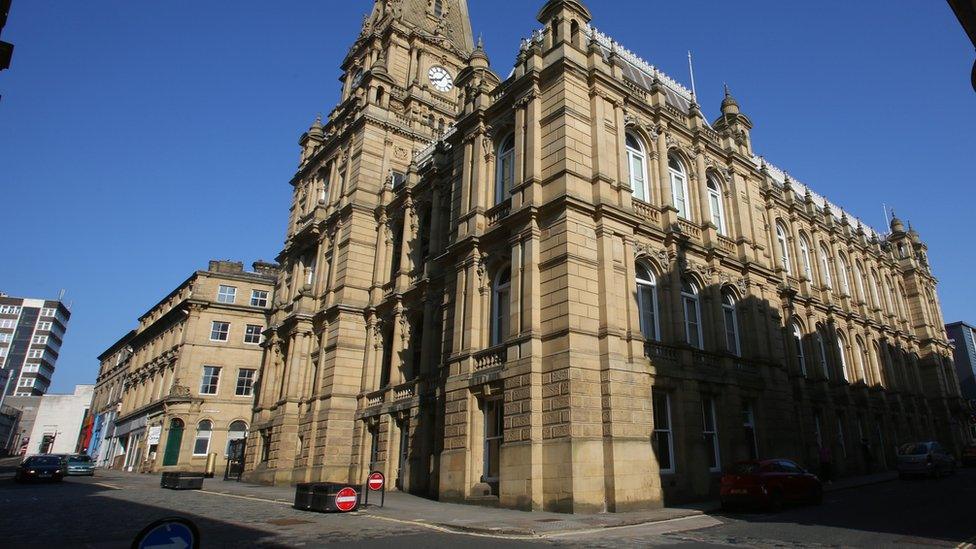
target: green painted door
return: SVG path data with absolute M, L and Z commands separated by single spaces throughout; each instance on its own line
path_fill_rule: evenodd
M 167 437 L 167 441 L 164 454 L 163 462 L 163 466 L 170 466 L 177 465 L 179 456 L 183 433 L 183 423 L 178 420 L 174 420 L 171 424 Z

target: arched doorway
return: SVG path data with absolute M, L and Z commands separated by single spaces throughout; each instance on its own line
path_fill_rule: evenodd
M 184 429 L 184 424 L 182 420 L 175 418 L 171 420 L 167 437 L 167 441 L 164 453 L 163 462 L 163 466 L 173 466 L 178 464 L 180 450 Z

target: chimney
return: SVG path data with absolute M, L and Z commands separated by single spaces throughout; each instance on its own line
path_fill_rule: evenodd
M 216 273 L 223 273 L 227 274 L 242 273 L 244 270 L 243 262 L 237 262 L 225 260 L 210 260 L 208 271 Z

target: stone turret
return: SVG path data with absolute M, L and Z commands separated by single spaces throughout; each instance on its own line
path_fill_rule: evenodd
M 752 156 L 751 137 L 750 133 L 753 126 L 751 121 L 746 115 L 742 114 L 738 103 L 726 85 L 724 98 L 721 104 L 721 110 L 722 114 L 713 124 L 714 129 L 720 134 L 724 146 L 737 151 L 747 156 Z

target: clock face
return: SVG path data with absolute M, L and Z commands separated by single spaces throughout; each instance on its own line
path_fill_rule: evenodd
M 429 79 L 433 87 L 440 92 L 447 92 L 454 88 L 453 78 L 447 69 L 439 66 L 434 66 L 428 71 Z

